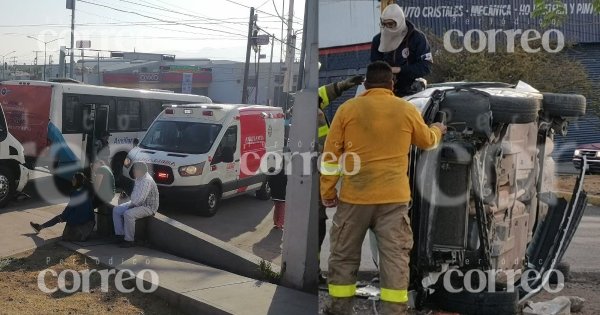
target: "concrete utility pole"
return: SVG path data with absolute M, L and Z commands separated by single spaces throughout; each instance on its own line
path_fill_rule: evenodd
M 305 59 L 306 55 L 306 41 L 303 41 L 303 44 L 301 45 L 300 58 L 297 86 L 297 90 L 301 90 L 303 86 L 304 76 Z M 304 15 L 305 22 L 308 18 L 308 12 L 306 9 Z M 303 38 L 307 35 L 306 33 L 307 29 L 303 27 Z
M 242 104 L 248 104 L 248 80 L 249 72 L 250 60 L 252 45 L 254 41 L 252 37 L 255 24 L 255 11 L 254 7 L 250 7 L 250 14 L 248 32 L 247 44 L 246 57 L 244 69 L 243 87 L 242 94 Z
M 272 74 L 273 58 L 274 42 L 275 36 L 271 34 L 271 50 L 269 66 L 268 85 L 267 92 L 268 96 L 267 101 L 268 99 L 268 104 L 266 105 L 273 106 L 273 97 L 274 93 L 272 92 L 273 84 Z
M 295 37 L 293 33 L 293 24 L 294 4 L 294 0 L 289 0 L 289 8 L 287 24 L 287 39 L 286 62 L 286 74 L 285 74 L 283 91 L 288 93 L 293 92 L 293 69 L 295 54 Z
M 76 0 L 67 0 L 67 9 L 71 9 L 72 13 L 71 18 L 71 35 L 70 42 L 71 46 L 70 55 L 70 61 L 69 76 L 70 78 L 74 78 L 74 58 L 75 38 L 74 40 L 75 34 L 75 8 Z
M 304 290 L 315 294 L 315 303 L 308 308 L 305 314 L 317 314 L 318 302 L 317 290 L 318 276 L 318 198 L 318 184 L 319 176 L 316 166 L 317 158 L 311 158 L 310 163 L 305 163 L 306 156 L 314 155 L 317 136 L 317 123 L 318 55 L 318 29 L 317 25 L 318 1 L 306 0 L 305 8 L 308 12 L 308 18 L 303 22 L 306 29 L 306 57 L 305 84 L 304 89 L 297 93 L 294 108 L 294 122 L 291 129 L 289 147 L 293 156 L 291 160 L 292 168 L 292 175 L 288 176 L 285 221 L 291 224 L 286 225 L 283 242 L 282 267 L 282 284 L 286 286 Z M 308 171 L 304 165 L 309 165 Z
M 255 91 L 255 104 L 258 104 L 259 88 L 259 81 L 260 71 L 261 47 L 262 46 L 258 45 L 258 49 L 257 53 L 258 57 L 256 59 L 256 72 Z

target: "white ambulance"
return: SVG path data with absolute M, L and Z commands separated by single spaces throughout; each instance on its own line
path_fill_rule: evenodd
M 152 124 L 138 146 L 132 149 L 125 160 L 123 174 L 127 178 L 132 179 L 132 165 L 136 162 L 145 162 L 149 169 L 159 188 L 161 204 L 174 201 L 180 204 L 184 201 L 198 209 L 199 215 L 212 216 L 216 213 L 221 199 L 252 192 L 260 199 L 269 200 L 270 192 L 266 179 L 266 172 L 277 162 L 275 155 L 283 153 L 284 139 L 284 115 L 281 108 L 257 105 L 186 104 L 188 105 L 168 105 Z
M 22 191 L 29 179 L 30 171 L 25 165 L 24 149 L 22 145 L 16 138 L 12 136 L 8 129 L 6 120 L 1 105 L 0 108 L 0 207 L 4 207 L 17 193 Z

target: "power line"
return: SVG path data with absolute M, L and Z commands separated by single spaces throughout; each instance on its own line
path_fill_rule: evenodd
M 154 26 L 155 25 L 172 25 L 171 23 L 167 23 L 161 22 L 160 23 L 152 22 L 130 22 L 124 21 L 110 17 L 108 17 L 88 12 L 81 10 L 77 11 L 81 12 L 99 17 L 108 19 L 116 21 L 123 23 L 123 26 L 136 25 L 139 23 L 139 26 L 150 27 L 154 29 L 159 29 L 166 30 L 172 32 L 176 32 L 197 35 L 216 35 L 214 34 L 210 34 L 194 32 L 193 31 L 177 30 L 162 27 Z M 102 26 L 102 23 L 93 24 L 95 23 L 90 23 L 86 24 L 75 24 L 81 27 L 82 26 Z M 114 25 L 119 23 L 113 24 L 109 23 L 105 23 L 103 24 L 107 24 Z M 121 26 L 120 24 L 115 26 Z M 195 23 L 190 23 L 193 24 Z
M 205 27 L 188 24 L 183 23 L 179 23 L 175 21 L 170 21 L 150 16 L 136 12 L 125 10 L 120 9 L 106 5 L 91 2 L 84 0 L 79 0 L 79 2 L 87 3 L 88 4 L 106 8 L 117 11 L 136 15 L 151 19 L 176 25 L 188 26 L 189 27 L 201 29 L 222 33 L 238 36 L 246 37 L 246 35 L 231 32 L 223 30 L 219 30 Z
M 246 8 L 250 8 L 252 7 L 247 5 L 231 0 L 224 0 L 226 1 L 236 5 L 241 6 Z M 281 18 L 281 17 L 272 13 L 266 12 L 267 11 L 257 10 L 255 7 L 255 11 L 260 12 L 267 15 L 272 17 Z M 302 24 L 293 22 L 296 24 L 298 24 L 302 25 Z
M 242 23 L 225 20 L 206 17 L 173 10 L 165 7 L 161 7 L 152 5 L 143 4 L 138 2 L 127 0 L 119 0 L 122 2 L 133 4 L 139 6 L 156 10 L 165 11 L 181 15 L 197 18 L 207 21 L 215 21 L 224 24 L 234 24 L 238 25 Z M 238 29 L 232 28 L 227 26 L 223 26 L 235 31 L 241 31 Z

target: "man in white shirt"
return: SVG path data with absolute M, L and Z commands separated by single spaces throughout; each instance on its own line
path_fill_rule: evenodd
M 120 247 L 130 247 L 134 246 L 135 222 L 138 219 L 153 215 L 157 212 L 159 205 L 159 194 L 156 183 L 148 172 L 147 164 L 141 162 L 137 162 L 132 165 L 135 181 L 134 186 L 130 201 L 117 206 L 113 210 L 113 218 L 115 233 L 118 239 L 122 237 L 124 241 Z

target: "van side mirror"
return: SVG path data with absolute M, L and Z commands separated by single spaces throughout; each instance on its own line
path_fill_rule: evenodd
M 138 138 L 134 138 L 132 144 L 133 142 L 133 146 L 136 147 L 137 147 L 139 143 L 139 139 Z

